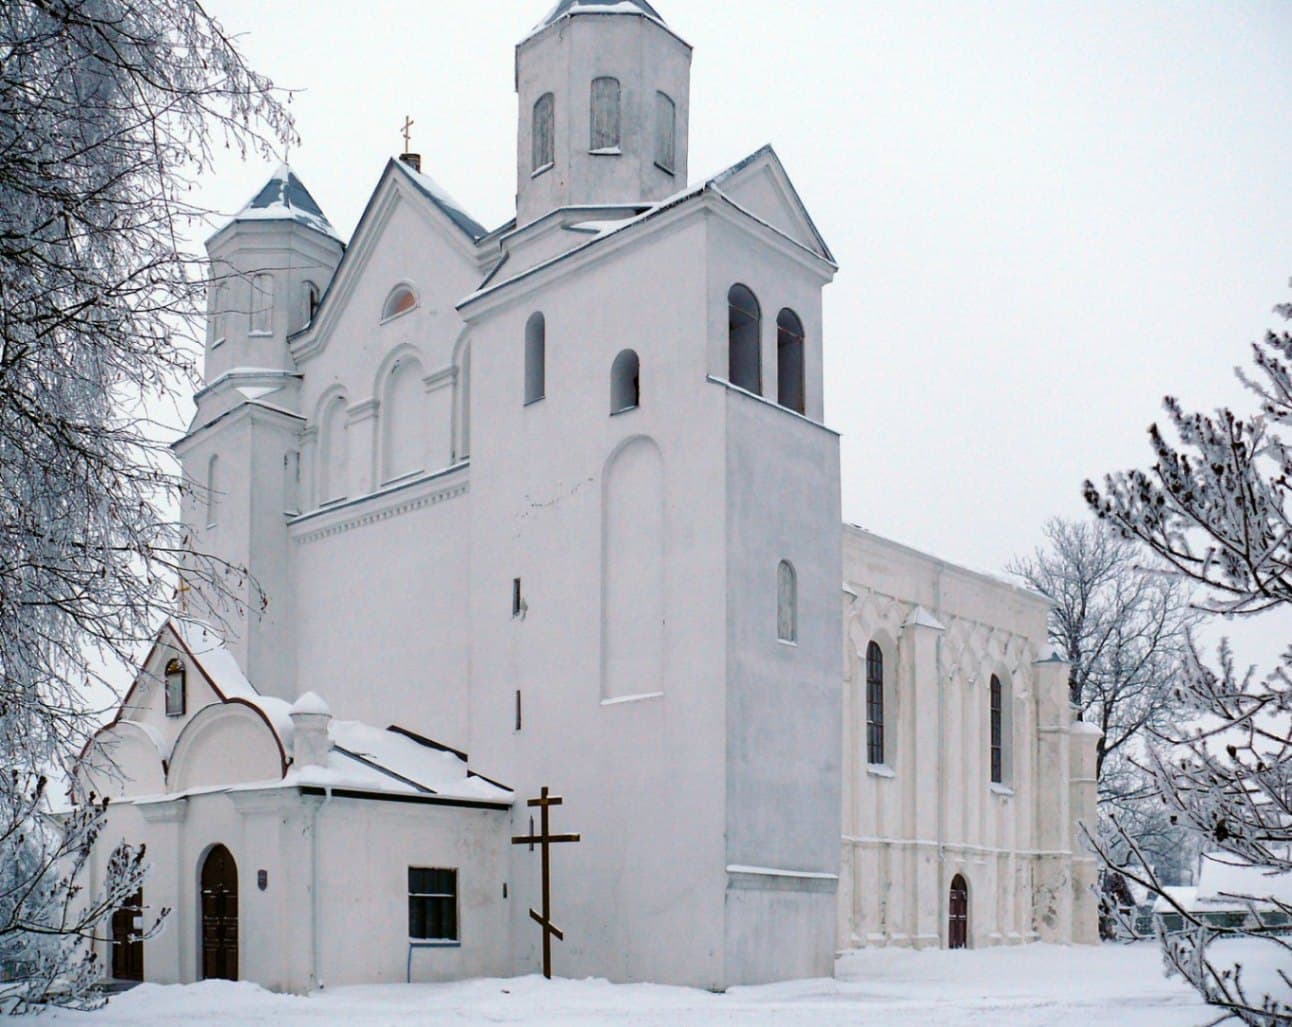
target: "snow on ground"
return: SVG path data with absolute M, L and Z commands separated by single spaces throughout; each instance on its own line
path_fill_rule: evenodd
M 838 1027 L 864 1024 L 899 1027 L 1193 1027 L 1214 1018 L 1179 980 L 1165 980 L 1156 945 L 1144 943 L 1131 946 L 1065 947 L 1039 945 L 960 952 L 875 950 L 840 957 L 835 978 L 731 989 L 725 996 L 692 989 L 647 985 L 617 985 L 598 980 L 545 982 L 541 977 L 469 981 L 437 985 L 339 987 L 305 997 L 274 995 L 248 983 L 207 982 L 186 986 L 143 985 L 114 999 L 106 1010 L 93 1013 L 56 1012 L 45 1017 L 43 1023 L 100 1027 L 161 1027 L 165 1025 L 282 1025 L 286 1027 L 369 1027 L 522 1024 L 539 1027 Z

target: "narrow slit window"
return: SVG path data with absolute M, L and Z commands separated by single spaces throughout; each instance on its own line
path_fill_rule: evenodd
M 512 614 L 514 618 L 520 616 L 524 609 L 524 604 L 522 592 L 522 583 L 521 578 L 513 578 L 512 605 Z
M 165 703 L 165 712 L 168 717 L 180 717 L 184 715 L 186 710 L 186 667 L 179 659 L 172 659 L 166 664 L 164 679 Z
M 805 375 L 804 360 L 805 356 L 804 335 L 802 324 L 795 312 L 787 308 L 781 311 L 777 318 L 778 340 L 778 402 L 781 406 L 801 414 L 805 414 Z
M 1003 686 L 998 676 L 992 675 L 990 682 L 990 762 L 992 783 L 1004 783 L 1003 717 Z
M 611 378 L 611 414 L 621 413 L 638 407 L 640 400 L 640 369 L 639 358 L 634 350 L 623 350 L 615 359 L 612 365 Z
M 253 334 L 270 334 L 272 330 L 272 313 L 274 297 L 274 281 L 272 275 L 262 273 L 252 277 L 252 312 L 250 330 Z
M 779 641 L 797 643 L 797 586 L 796 573 L 792 565 L 787 561 L 783 561 L 778 565 L 777 582 L 778 608 L 777 633 Z
M 543 313 L 534 313 L 527 322 L 525 332 L 524 375 L 524 401 L 526 405 L 537 402 L 545 397 L 545 319 Z
M 593 80 L 591 91 L 591 132 L 590 147 L 593 152 L 619 151 L 620 143 L 620 108 L 621 90 L 619 81 L 612 77 L 600 77 Z
M 532 171 L 536 172 L 554 164 L 554 97 L 552 93 L 546 93 L 537 100 L 533 108 L 532 129 Z
M 516 690 L 515 695 L 515 731 L 522 731 L 523 721 L 522 694 L 520 690 Z
M 655 164 L 670 175 L 675 173 L 676 153 L 676 105 L 668 95 L 662 92 L 656 92 L 656 131 Z
M 313 282 L 305 282 L 303 286 L 302 305 L 302 327 L 306 327 L 313 322 L 319 303 L 319 289 Z
M 885 763 L 884 715 L 884 667 L 882 650 L 876 642 L 871 641 L 867 647 L 866 662 L 867 763 L 873 765 L 881 765 Z

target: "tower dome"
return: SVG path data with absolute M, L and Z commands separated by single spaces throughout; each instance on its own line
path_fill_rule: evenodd
M 645 0 L 560 0 L 536 27 L 535 31 L 543 29 L 568 15 L 584 13 L 597 14 L 625 13 L 630 14 L 643 14 L 663 24 L 664 20 L 653 6 Z

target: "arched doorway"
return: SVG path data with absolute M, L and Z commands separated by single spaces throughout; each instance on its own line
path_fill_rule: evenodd
M 137 891 L 111 916 L 111 972 L 114 980 L 143 982 L 142 891 Z
M 948 936 L 948 948 L 959 949 L 967 948 L 968 938 L 968 886 L 962 875 L 958 874 L 952 880 L 950 890 Z
M 200 902 L 202 954 L 201 979 L 238 980 L 238 892 L 236 863 L 228 849 L 222 845 L 216 845 L 209 851 L 202 865 L 200 880 Z

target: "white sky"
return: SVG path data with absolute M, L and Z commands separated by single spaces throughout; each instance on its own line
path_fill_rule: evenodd
M 826 422 L 843 433 L 843 518 L 952 560 L 992 571 L 1035 544 L 1048 516 L 1083 516 L 1082 480 L 1150 461 L 1144 432 L 1168 392 L 1202 408 L 1240 399 L 1231 372 L 1289 294 L 1292 140 L 1285 123 L 1292 106 L 1292 3 L 1091 2 L 1073 3 L 658 0 L 657 9 L 694 48 L 690 161 L 693 180 L 772 141 L 842 268 L 826 295 Z M 343 236 L 348 238 L 387 158 L 403 148 L 398 129 L 407 113 L 424 168 L 490 228 L 511 216 L 515 189 L 513 49 L 552 0 L 208 0 L 206 6 L 241 42 L 252 63 L 282 86 L 301 90 L 292 103 L 304 141 L 290 161 Z M 229 162 L 209 185 L 208 203 L 231 212 L 253 194 L 271 168 Z

